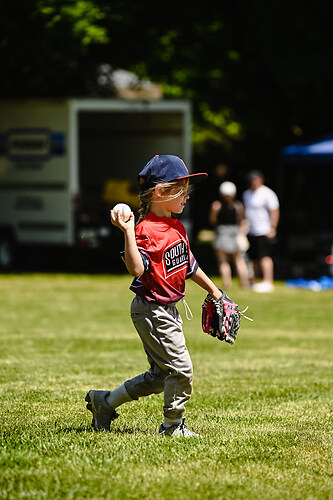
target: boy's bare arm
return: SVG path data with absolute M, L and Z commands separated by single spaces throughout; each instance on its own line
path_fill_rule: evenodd
M 130 218 L 126 223 L 119 215 L 119 212 L 115 213 L 111 209 L 110 215 L 112 224 L 122 230 L 124 234 L 124 239 L 125 247 L 124 258 L 127 270 L 132 276 L 136 277 L 141 276 L 144 272 L 144 267 L 142 259 L 139 251 L 137 247 L 135 236 L 135 222 L 134 215 L 132 212 Z
M 221 291 L 218 288 L 202 270 L 201 268 L 198 268 L 195 274 L 191 277 L 192 281 L 193 281 L 200 286 L 210 294 L 212 295 L 215 300 L 218 300 L 222 295 Z

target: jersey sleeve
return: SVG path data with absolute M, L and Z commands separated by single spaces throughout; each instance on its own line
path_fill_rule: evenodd
M 139 235 L 140 236 L 136 236 L 136 240 L 139 252 L 144 266 L 144 270 L 146 271 L 149 269 L 150 263 L 150 258 L 148 253 L 146 249 L 147 247 L 150 243 L 150 241 L 148 237 Z M 125 252 L 123 249 L 120 253 L 120 256 L 124 263 L 125 263 Z
M 145 272 L 148 269 L 150 265 L 150 261 L 149 257 L 145 254 L 139 251 L 144 267 Z M 125 265 L 125 252 L 123 249 L 120 253 L 120 256 L 121 258 Z
M 139 252 L 141 256 L 145 271 L 149 270 L 150 263 L 149 248 L 151 248 L 152 244 L 151 239 L 146 235 L 138 234 L 140 235 L 136 235 L 136 241 Z
M 189 258 L 188 269 L 186 277 L 186 279 L 188 279 L 190 278 L 196 273 L 199 266 L 197 261 L 191 251 L 190 249 L 189 254 Z

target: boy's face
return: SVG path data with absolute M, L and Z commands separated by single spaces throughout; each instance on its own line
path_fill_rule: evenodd
M 178 181 L 176 186 L 170 189 L 165 192 L 165 205 L 168 210 L 172 213 L 178 214 L 182 213 L 186 205 L 186 203 L 189 198 L 189 181 L 190 180 L 187 179 Z

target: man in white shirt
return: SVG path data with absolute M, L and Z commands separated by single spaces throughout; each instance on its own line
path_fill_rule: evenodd
M 250 258 L 254 265 L 254 278 L 257 281 L 261 273 L 263 278 L 262 282 L 257 282 L 252 286 L 254 291 L 263 293 L 273 291 L 274 287 L 273 283 L 274 277 L 274 265 L 271 253 L 277 230 L 280 215 L 279 202 L 278 198 L 274 191 L 264 185 L 264 177 L 262 173 L 258 171 L 252 171 L 249 175 L 250 188 L 244 192 L 243 199 L 245 210 L 245 216 L 249 225 L 248 237 L 250 245 L 248 253 Z

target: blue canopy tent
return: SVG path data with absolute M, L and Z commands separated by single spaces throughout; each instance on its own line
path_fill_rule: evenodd
M 291 145 L 287 146 L 282 149 L 282 161 L 285 162 L 296 163 L 307 162 L 311 162 L 315 163 L 320 162 L 333 162 L 333 135 L 328 135 L 317 140 L 305 143 Z
M 289 263 L 289 275 L 296 277 L 317 277 L 323 274 L 333 275 L 333 266 L 327 257 L 333 253 L 333 189 L 332 184 L 333 162 L 333 134 L 311 141 L 282 147 L 279 174 L 279 195 L 281 203 L 281 219 L 280 223 L 281 253 Z

